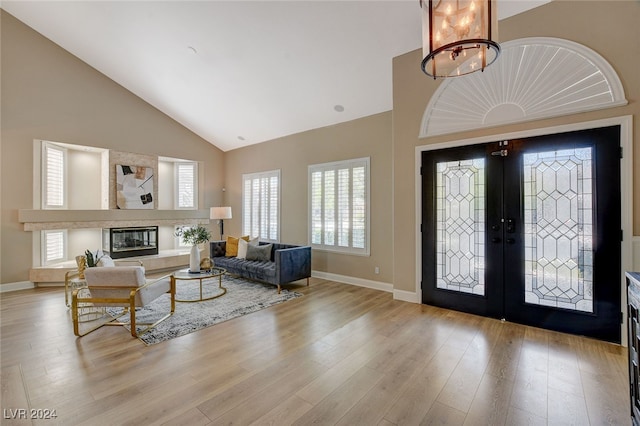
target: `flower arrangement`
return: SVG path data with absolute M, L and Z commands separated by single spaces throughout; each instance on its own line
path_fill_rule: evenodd
M 191 245 L 197 245 L 209 241 L 211 238 L 211 234 L 208 229 L 201 225 L 181 227 L 176 230 L 175 235 L 176 237 L 180 237 L 184 243 Z

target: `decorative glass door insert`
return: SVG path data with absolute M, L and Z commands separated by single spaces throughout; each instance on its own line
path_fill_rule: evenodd
M 480 295 L 485 295 L 484 253 L 485 229 L 485 162 L 484 158 L 466 160 L 438 162 L 436 166 L 436 247 L 436 280 L 438 288 Z
M 527 303 L 593 313 L 592 271 L 593 245 L 592 239 L 593 231 L 592 163 L 593 148 L 584 148 L 523 154 L 524 198 L 524 227 L 525 299 Z

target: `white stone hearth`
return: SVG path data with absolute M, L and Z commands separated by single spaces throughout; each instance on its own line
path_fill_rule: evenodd
M 171 271 L 187 267 L 189 263 L 189 248 L 178 250 L 161 250 L 158 255 L 132 257 L 115 260 L 116 266 L 120 261 L 141 260 L 147 272 Z M 52 265 L 32 268 L 29 272 L 29 280 L 37 285 L 50 284 L 60 285 L 64 284 L 65 277 L 65 273 L 76 269 L 76 265 L 75 261 L 67 261 Z

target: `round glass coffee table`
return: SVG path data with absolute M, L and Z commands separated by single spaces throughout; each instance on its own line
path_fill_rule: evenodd
M 188 281 L 195 280 L 199 280 L 199 298 L 181 299 L 176 298 L 176 302 L 198 302 L 215 299 L 222 296 L 228 292 L 226 288 L 222 286 L 222 276 L 226 273 L 226 269 L 214 267 L 210 270 L 202 271 L 198 273 L 190 273 L 188 269 L 185 269 L 177 271 L 172 274 L 172 279 L 176 286 L 176 296 L 178 292 L 177 281 L 182 280 Z M 203 290 L 203 283 L 205 280 L 218 278 L 218 287 L 219 291 L 213 296 L 205 296 Z

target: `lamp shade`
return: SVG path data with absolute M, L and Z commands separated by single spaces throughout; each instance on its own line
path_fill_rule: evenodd
M 497 35 L 497 14 L 495 0 L 421 0 L 423 37 L 423 53 L 422 70 L 428 75 L 434 77 L 454 77 L 482 70 L 496 60 L 500 52 L 500 47 L 496 41 Z
M 211 207 L 210 210 L 210 219 L 216 219 L 220 220 L 227 219 L 231 219 L 232 217 L 232 211 L 231 207 Z

